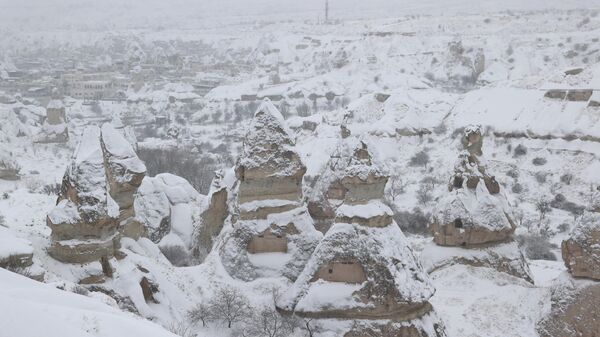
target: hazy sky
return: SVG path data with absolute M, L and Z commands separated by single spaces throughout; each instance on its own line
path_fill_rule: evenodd
M 242 19 L 239 17 L 259 17 L 270 20 L 305 19 L 316 19 L 323 16 L 324 0 L 0 0 L 0 27 L 9 27 L 28 30 L 47 29 L 88 29 L 127 28 L 178 27 L 190 28 L 218 24 L 222 17 L 229 20 Z M 600 0 L 329 0 L 332 17 L 345 19 L 399 16 L 417 14 L 451 14 L 459 12 L 476 13 L 509 10 L 519 10 L 600 8 Z

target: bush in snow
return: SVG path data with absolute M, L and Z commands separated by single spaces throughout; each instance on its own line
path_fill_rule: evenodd
M 431 192 L 432 190 L 431 185 L 425 184 L 421 184 L 418 191 L 417 192 L 417 199 L 420 204 L 424 205 L 431 201 L 432 200 L 432 196 Z
M 519 172 L 516 168 L 512 167 L 506 174 L 508 174 L 506 175 L 515 179 L 517 179 L 519 176 Z
M 251 309 L 248 298 L 236 288 L 226 286 L 217 290 L 214 295 L 207 304 L 199 304 L 187 314 L 193 322 L 197 323 L 201 321 L 205 324 L 209 321 L 216 320 L 222 320 L 230 329 L 235 322 L 245 321 L 251 314 Z
M 5 217 L 1 214 L 0 215 L 0 226 L 5 227 L 6 227 Z
M 58 195 L 60 191 L 61 187 L 61 184 L 50 184 L 43 186 L 41 191 L 45 194 L 52 196 L 54 195 Z
M 542 157 L 537 157 L 532 160 L 532 164 L 536 166 L 541 166 L 546 164 L 547 163 L 547 159 Z
M 395 198 L 399 195 L 405 193 L 405 189 L 408 183 L 401 175 L 391 178 L 388 184 L 387 193 L 389 198 L 393 201 L 395 201 Z
M 301 326 L 301 322 L 297 319 L 293 317 L 283 317 L 274 308 L 265 308 L 256 312 L 250 317 L 245 325 L 238 330 L 238 334 L 242 336 L 255 337 L 286 337 L 291 336 L 297 327 Z
M 410 212 L 394 212 L 394 219 L 403 232 L 406 232 L 416 234 L 428 234 L 428 229 L 429 219 L 431 215 L 423 213 L 422 209 L 416 207 Z
M 570 185 L 572 181 L 574 175 L 567 173 L 560 177 L 560 181 L 566 184 L 566 185 Z
M 543 184 L 547 181 L 547 175 L 549 175 L 545 172 L 536 172 L 535 174 L 535 178 L 538 183 Z
M 302 102 L 300 105 L 296 106 L 296 111 L 298 116 L 302 117 L 306 117 L 310 116 L 310 107 L 306 102 Z
M 536 209 L 539 213 L 539 217 L 540 221 L 545 219 L 547 214 L 548 213 L 552 210 L 550 202 L 544 199 L 540 199 L 536 201 L 535 205 Z
M 184 322 L 171 322 L 166 328 L 167 328 L 167 330 L 176 335 L 182 337 L 192 337 L 196 336 L 191 327 Z
M 527 149 L 524 145 L 520 144 L 514 149 L 514 155 L 512 156 L 517 157 L 522 156 L 527 154 Z
M 415 154 L 410 160 L 410 165 L 413 166 L 426 166 L 429 162 L 429 155 L 424 150 Z
M 511 190 L 513 193 L 518 194 L 522 193 L 523 189 L 522 185 L 520 183 L 516 183 L 512 186 Z
M 547 238 L 538 234 L 533 235 L 521 235 L 516 237 L 520 247 L 523 249 L 527 258 L 535 260 L 546 260 L 555 261 L 556 257 L 552 250 L 553 248 L 557 248 L 549 242 Z
M 425 185 L 432 191 L 435 189 L 436 184 L 440 183 L 439 182 L 439 181 L 436 177 L 432 176 L 425 176 L 420 182 Z
M 568 231 L 570 228 L 570 227 L 569 223 L 563 222 L 565 223 L 561 223 L 557 228 L 560 233 L 564 233 Z

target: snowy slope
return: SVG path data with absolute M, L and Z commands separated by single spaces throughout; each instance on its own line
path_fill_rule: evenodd
M 0 316 L 1 336 L 37 337 L 42 336 L 83 337 L 91 336 L 104 337 L 138 336 L 159 337 L 172 337 L 176 336 L 155 324 L 130 314 L 124 313 L 102 302 L 101 300 L 59 290 L 51 286 L 34 281 L 0 268 L 0 302 L 3 308 L 10 308 L 10 310 L 3 310 Z

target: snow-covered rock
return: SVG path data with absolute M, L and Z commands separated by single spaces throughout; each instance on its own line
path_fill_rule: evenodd
M 600 280 L 600 213 L 588 212 L 582 216 L 579 223 L 571 232 L 568 239 L 562 242 L 562 254 L 565 265 L 571 274 L 575 277 L 583 277 Z
M 139 159 L 130 144 L 108 123 L 101 128 L 91 126 L 86 128 L 64 176 L 56 207 L 48 213 L 47 224 L 52 230 L 52 244 L 48 252 L 55 258 L 65 262 L 82 263 L 94 261 L 104 256 L 113 256 L 119 245 L 120 230 L 126 235 L 137 237 L 143 234 L 143 229 L 136 222 L 130 221 L 134 218 L 133 201 L 134 195 L 146 172 L 145 166 Z

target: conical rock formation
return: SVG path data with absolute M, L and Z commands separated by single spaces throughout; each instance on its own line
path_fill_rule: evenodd
M 235 168 L 237 182 L 233 192 L 237 194 L 236 213 L 229 217 L 220 239 L 219 252 L 225 269 L 234 277 L 248 281 L 258 277 L 282 275 L 294 280 L 302 269 L 321 236 L 315 229 L 312 221 L 302 201 L 302 179 L 306 169 L 294 147 L 294 140 L 281 115 L 269 100 L 265 100 L 255 114 L 248 128 L 244 141 L 244 148 Z

